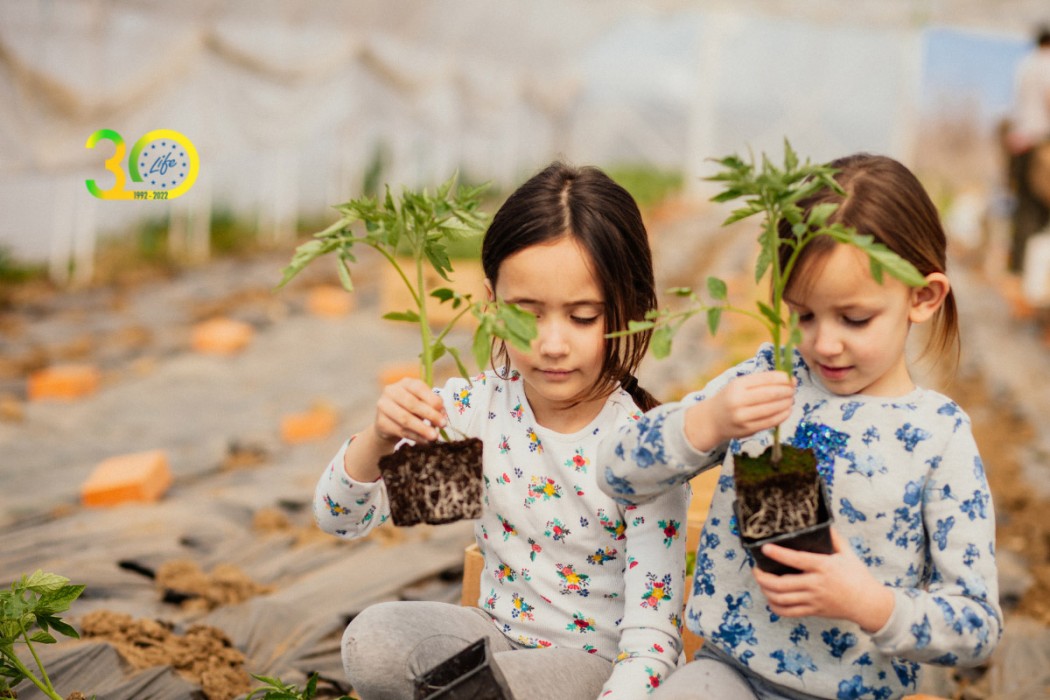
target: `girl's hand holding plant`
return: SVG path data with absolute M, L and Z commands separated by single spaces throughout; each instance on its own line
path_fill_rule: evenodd
M 411 378 L 406 378 L 388 386 L 383 390 L 377 405 L 375 429 L 377 436 L 393 444 L 402 439 L 407 439 L 416 442 L 430 442 L 439 439 L 441 429 L 448 424 L 441 398 L 422 380 Z
M 710 399 L 697 403 L 686 412 L 685 425 L 687 439 L 698 451 L 707 451 L 732 439 L 743 438 L 779 425 L 789 416 L 793 404 L 794 380 L 784 372 L 770 371 L 737 378 Z
M 369 428 L 358 435 L 348 446 L 344 456 L 344 469 L 351 478 L 363 482 L 375 481 L 381 474 L 377 464 L 380 457 L 392 453 L 402 438 L 419 444 L 439 440 L 441 430 L 447 423 L 441 400 L 425 381 L 414 378 L 404 378 L 385 387 L 377 403 L 375 422 Z

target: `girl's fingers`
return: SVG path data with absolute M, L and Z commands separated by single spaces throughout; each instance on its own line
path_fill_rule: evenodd
M 448 423 L 441 398 L 436 394 L 423 382 L 419 380 L 411 379 L 401 381 L 389 387 L 383 394 L 389 396 L 398 406 L 422 420 L 429 421 L 432 425 L 443 427 Z
M 432 441 L 439 437 L 439 428 L 446 426 L 447 421 L 440 398 L 432 392 L 426 384 L 418 380 L 403 380 L 385 388 L 377 405 L 377 429 L 381 435 L 388 439 L 397 438 L 405 438 L 417 441 Z

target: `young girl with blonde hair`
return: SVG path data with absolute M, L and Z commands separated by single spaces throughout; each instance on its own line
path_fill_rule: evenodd
M 805 214 L 823 202 L 839 204 L 831 220 L 873 237 L 916 267 L 926 284 L 913 288 L 887 275 L 875 281 L 864 252 L 822 235 L 804 249 L 788 280 L 784 299 L 798 316 L 802 335 L 790 376 L 774 370 L 771 344 L 678 403 L 662 405 L 622 429 L 619 438 L 603 443 L 599 464 L 605 475 L 603 489 L 625 502 L 646 503 L 705 469 L 720 467 L 720 478 L 700 541 L 686 624 L 706 641 L 694 660 L 681 669 L 654 696 L 660 698 L 895 698 L 917 691 L 921 664 L 974 665 L 990 656 L 1003 626 L 997 591 L 994 513 L 982 462 L 965 412 L 947 396 L 915 385 L 908 367 L 906 344 L 912 325 L 933 323 L 929 349 L 953 363 L 958 351 L 957 311 L 946 269 L 946 238 L 934 206 L 913 173 L 893 159 L 862 154 L 832 162 L 845 196 L 826 188 L 800 204 Z M 824 555 L 765 545 L 762 553 L 801 572 L 778 576 L 759 569 L 741 544 L 734 516 L 733 453 L 761 454 L 778 424 L 794 446 L 814 448 L 833 512 L 832 554 Z M 785 222 L 781 239 L 793 235 Z

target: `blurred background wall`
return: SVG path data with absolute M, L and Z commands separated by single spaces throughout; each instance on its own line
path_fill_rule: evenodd
M 45 263 L 60 283 L 89 280 L 99 240 L 126 235 L 151 221 L 170 227 L 169 243 L 191 257 L 206 257 L 217 214 L 246 221 L 263 241 L 288 242 L 304 219 L 324 220 L 326 207 L 384 183 L 437 184 L 457 169 L 468 182 L 490 181 L 505 192 L 552 158 L 609 166 L 641 165 L 678 173 L 688 195 L 704 196 L 705 159 L 749 150 L 778 156 L 785 136 L 802 153 L 818 161 L 860 149 L 889 154 L 911 164 L 947 193 L 977 192 L 992 202 L 1002 177 L 995 128 L 1010 107 L 1014 66 L 1030 45 L 1034 26 L 1050 14 L 1043 0 L 738 0 L 630 2 L 626 0 L 541 0 L 522 2 L 410 0 L 239 0 L 14 0 L 0 5 L 0 251 L 10 258 Z M 84 180 L 111 181 L 103 165 L 113 146 L 84 147 L 88 136 L 102 127 L 118 131 L 129 146 L 153 129 L 173 129 L 191 140 L 200 154 L 200 176 L 190 192 L 170 202 L 97 200 L 86 191 Z

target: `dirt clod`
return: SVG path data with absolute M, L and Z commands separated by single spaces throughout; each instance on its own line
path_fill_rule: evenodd
M 180 675 L 201 686 L 203 693 L 208 700 L 231 700 L 246 693 L 251 689 L 252 679 L 244 668 L 245 658 L 220 629 L 204 625 L 193 625 L 182 635 L 176 634 L 170 624 L 152 619 L 136 619 L 128 614 L 99 610 L 86 614 L 80 624 L 82 637 L 109 642 L 134 669 L 142 669 L 158 666 L 171 666 Z
M 218 565 L 208 574 L 203 571 L 197 563 L 187 560 L 174 560 L 161 564 L 156 573 L 156 585 L 166 594 L 175 593 L 184 608 L 203 610 L 211 610 L 221 605 L 229 605 L 239 603 L 256 596 L 271 592 L 273 587 L 255 582 L 236 566 L 225 564 Z

